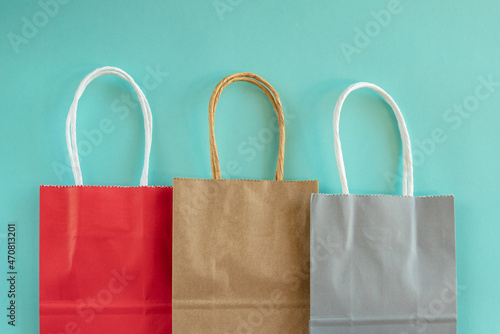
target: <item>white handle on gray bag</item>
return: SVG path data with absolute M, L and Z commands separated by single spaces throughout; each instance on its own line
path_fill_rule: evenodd
M 79 161 L 76 137 L 76 113 L 79 100 L 88 84 L 99 76 L 110 74 L 115 75 L 129 82 L 133 87 L 138 97 L 144 117 L 145 139 L 145 152 L 143 169 L 140 182 L 140 186 L 148 186 L 148 181 L 149 159 L 150 155 L 152 138 L 152 116 L 149 104 L 143 92 L 130 75 L 118 68 L 109 66 L 96 69 L 87 75 L 81 82 L 76 92 L 72 103 L 70 107 L 66 122 L 66 139 L 69 156 L 76 185 L 83 185 L 82 175 Z
M 378 86 L 370 83 L 363 82 L 359 82 L 348 86 L 340 96 L 336 104 L 334 111 L 333 123 L 334 133 L 334 141 L 335 153 L 343 194 L 349 194 L 348 187 L 339 134 L 339 121 L 341 109 L 346 98 L 353 91 L 362 88 L 368 88 L 373 90 L 379 94 L 392 108 L 397 119 L 399 129 L 403 145 L 403 180 L 402 184 L 403 192 L 403 196 L 413 196 L 413 170 L 411 148 L 409 136 L 405 121 L 399 108 L 391 96 Z

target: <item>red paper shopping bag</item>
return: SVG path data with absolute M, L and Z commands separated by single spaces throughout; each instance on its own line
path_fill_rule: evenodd
M 112 333 L 149 334 L 171 333 L 171 303 L 172 187 L 148 187 L 147 183 L 152 131 L 152 121 L 150 109 L 144 94 L 128 74 L 118 68 L 104 67 L 89 74 L 81 83 L 75 95 L 67 120 L 66 138 L 76 186 L 40 186 L 40 300 L 40 334 Z M 144 114 L 146 139 L 145 162 L 139 187 L 84 186 L 81 174 L 76 143 L 75 121 L 78 101 L 86 86 L 94 79 L 105 74 L 114 74 L 130 82 L 137 93 Z

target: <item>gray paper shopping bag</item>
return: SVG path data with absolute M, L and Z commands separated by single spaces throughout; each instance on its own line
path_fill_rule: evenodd
M 410 140 L 402 114 L 393 99 L 379 87 L 368 83 L 358 83 L 350 86 L 340 96 L 334 111 L 334 140 L 336 157 L 343 193 L 339 195 L 313 194 L 311 201 L 311 308 L 310 333 L 315 334 L 393 334 L 426 333 L 445 334 L 456 333 L 457 312 L 456 307 L 456 275 L 454 213 L 454 196 L 435 196 L 413 197 L 413 175 Z M 375 195 L 349 195 L 339 136 L 339 119 L 341 107 L 348 94 L 358 88 L 369 88 L 378 92 L 394 110 L 403 142 L 403 196 Z

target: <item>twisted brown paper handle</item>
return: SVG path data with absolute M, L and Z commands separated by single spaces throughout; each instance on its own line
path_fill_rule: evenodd
M 212 176 L 213 179 L 221 179 L 220 165 L 218 155 L 214 131 L 215 113 L 216 106 L 222 92 L 229 84 L 238 81 L 244 81 L 252 83 L 261 89 L 271 101 L 276 112 L 279 128 L 279 150 L 275 178 L 276 181 L 283 181 L 284 150 L 285 146 L 285 128 L 283 110 L 278 94 L 270 84 L 264 79 L 252 73 L 246 72 L 238 73 L 228 76 L 221 80 L 214 90 L 209 103 L 209 133 L 210 149 Z

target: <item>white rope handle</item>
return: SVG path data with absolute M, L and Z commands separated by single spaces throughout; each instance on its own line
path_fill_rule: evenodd
M 362 88 L 368 88 L 373 90 L 379 94 L 392 108 L 397 119 L 399 129 L 403 145 L 403 196 L 413 196 L 413 170 L 411 148 L 409 136 L 405 121 L 399 108 L 391 96 L 378 86 L 370 83 L 363 82 L 359 82 L 348 86 L 340 96 L 336 104 L 334 111 L 333 123 L 334 133 L 334 145 L 336 158 L 343 194 L 349 194 L 348 187 L 339 134 L 339 121 L 341 109 L 346 98 L 353 91 Z
M 148 181 L 149 159 L 150 155 L 152 138 L 152 117 L 150 107 L 144 94 L 140 88 L 135 82 L 131 76 L 121 69 L 107 66 L 95 70 L 87 75 L 81 82 L 76 92 L 72 103 L 70 107 L 66 122 L 66 140 L 73 173 L 76 185 L 83 185 L 82 175 L 79 161 L 76 137 L 76 113 L 79 100 L 88 84 L 99 76 L 110 74 L 115 75 L 129 82 L 133 87 L 138 97 L 144 117 L 145 139 L 145 153 L 143 169 L 140 182 L 140 186 L 148 186 Z

